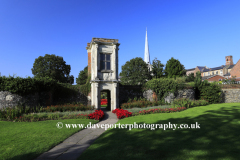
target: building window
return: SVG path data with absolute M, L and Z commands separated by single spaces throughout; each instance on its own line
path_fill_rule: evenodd
M 103 70 L 110 70 L 110 54 L 100 54 L 100 69 Z
M 204 75 L 205 77 L 205 72 Z
M 222 69 L 221 71 L 220 69 L 220 75 L 224 74 L 223 73 Z
M 216 71 L 217 76 L 218 75 L 218 71 Z
M 222 79 L 219 79 L 220 82 Z
M 214 75 L 214 72 L 212 72 L 212 75 Z
M 210 74 L 210 72 L 208 72 L 208 77 Z

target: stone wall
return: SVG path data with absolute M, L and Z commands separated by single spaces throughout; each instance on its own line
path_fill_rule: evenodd
M 68 98 L 63 98 L 65 97 L 58 98 L 52 101 L 54 102 L 51 104 L 55 105 L 61 102 L 70 103 L 75 102 L 79 102 L 83 104 L 88 105 L 90 100 L 89 100 L 87 96 L 86 96 L 80 92 L 77 92 L 79 93 L 75 96 L 72 96 Z
M 122 105 L 120 104 L 125 103 L 130 99 L 134 99 L 136 97 L 138 98 L 143 97 L 143 92 L 141 90 L 141 86 L 137 85 L 133 86 L 129 85 L 119 85 L 119 104 Z
M 34 107 L 39 105 L 44 106 L 50 105 L 52 102 L 52 96 L 50 92 L 46 92 L 36 93 L 31 95 L 21 96 L 17 94 L 14 94 L 8 91 L 0 91 L 0 109 L 10 107 L 14 107 L 20 104 L 25 104 L 25 105 Z
M 151 101 L 153 101 L 157 99 L 157 95 L 152 90 L 148 90 L 144 92 L 141 91 L 141 86 L 136 86 L 120 85 L 119 90 L 119 96 L 120 94 L 119 100 L 120 106 L 122 103 L 126 103 L 129 99 L 134 99 L 135 97 L 140 98 L 140 97 L 145 98 Z M 176 93 L 175 94 L 171 93 L 167 96 L 165 98 L 165 102 L 171 103 L 174 99 L 184 98 L 188 98 L 189 99 L 194 100 L 195 94 L 195 93 L 194 89 L 190 88 L 192 89 L 188 89 L 180 90 Z
M 223 103 L 227 103 L 240 102 L 240 89 L 222 89 L 222 96 L 223 100 L 222 101 Z
M 34 107 L 39 105 L 45 107 L 47 106 L 59 104 L 59 102 L 71 103 L 74 102 L 80 102 L 87 105 L 88 103 L 89 105 L 89 101 L 88 97 L 83 94 L 79 92 L 78 93 L 76 96 L 73 96 L 69 98 L 56 98 L 54 101 L 53 96 L 54 95 L 50 92 L 46 92 L 36 93 L 31 95 L 21 96 L 17 94 L 12 94 L 11 92 L 7 91 L 0 91 L 0 109 L 8 107 L 14 107 L 20 104 L 24 104 L 31 107 Z
M 163 99 L 165 99 L 165 103 L 166 102 L 170 103 L 176 99 L 183 98 L 187 98 L 191 100 L 192 100 L 196 99 L 193 97 L 195 97 L 195 93 L 194 89 L 182 89 L 184 90 L 180 90 L 174 93 L 171 93 Z

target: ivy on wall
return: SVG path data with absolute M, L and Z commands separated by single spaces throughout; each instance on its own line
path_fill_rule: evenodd
M 150 89 L 154 91 L 156 93 L 159 100 L 164 100 L 162 99 L 170 93 L 168 92 L 173 93 L 174 93 L 178 90 L 180 90 L 184 88 L 186 86 L 182 83 L 177 83 L 174 79 L 164 78 L 161 78 L 157 79 L 153 79 L 148 81 L 144 86 L 144 90 L 148 90 Z
M 86 84 L 82 85 L 80 85 L 79 89 L 81 93 L 82 93 L 86 96 L 88 96 L 88 95 L 91 91 L 91 86 L 90 79 L 91 81 L 91 76 L 88 76 L 88 78 Z

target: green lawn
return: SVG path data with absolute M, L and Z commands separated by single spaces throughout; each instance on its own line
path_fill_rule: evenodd
M 90 119 L 67 119 L 63 120 L 53 120 L 34 122 L 14 122 L 0 121 L 0 160 L 5 160 L 9 159 L 14 160 L 31 160 L 38 157 L 42 153 L 46 152 L 73 134 L 81 130 L 80 128 L 74 129 L 68 129 L 64 126 L 61 130 L 56 127 L 57 122 L 61 122 L 64 124 L 89 124 L 89 122 L 93 123 L 97 123 L 98 121 Z
M 200 124 L 200 129 L 175 129 L 177 130 L 169 129 L 165 130 L 161 129 L 152 130 L 148 129 L 132 129 L 131 131 L 127 129 L 110 129 L 103 133 L 79 158 L 79 160 L 91 160 L 106 159 L 123 160 L 141 159 L 146 160 L 150 159 L 173 160 L 198 160 L 202 159 L 207 160 L 240 160 L 240 103 L 225 103 L 223 104 L 216 104 L 205 106 L 191 108 L 181 112 L 173 113 L 160 113 L 131 117 L 118 121 L 122 124 L 144 123 L 149 124 L 168 124 L 169 122 L 172 124 L 193 124 L 197 122 Z

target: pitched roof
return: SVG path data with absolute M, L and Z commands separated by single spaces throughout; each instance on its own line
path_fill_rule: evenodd
M 203 69 L 205 69 L 205 66 L 197 66 L 201 72 Z
M 221 65 L 223 66 L 217 67 L 206 69 L 204 69 L 203 72 L 213 71 L 216 70 L 222 69 L 226 66 L 225 65 Z
M 190 69 L 185 70 L 187 71 L 191 71 L 196 69 L 194 68 Z
M 224 78 L 226 77 L 219 75 L 212 75 L 203 77 L 202 76 L 202 80 L 206 80 L 211 78 L 215 76 L 220 76 Z
M 234 65 L 229 65 L 231 66 L 227 69 L 232 69 L 235 65 L 234 63 Z

